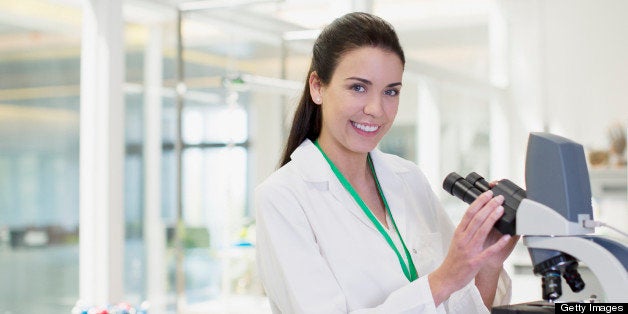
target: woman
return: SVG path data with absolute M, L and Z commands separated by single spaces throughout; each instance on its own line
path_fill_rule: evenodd
M 350 13 L 336 20 L 324 29 L 314 44 L 312 61 L 304 91 L 296 112 L 280 168 L 256 189 L 258 263 L 261 277 L 275 313 L 483 313 L 494 304 L 508 302 L 511 284 L 501 265 L 514 247 L 517 239 L 497 233 L 491 227 L 503 212 L 501 195 L 493 198 L 491 192 L 484 193 L 469 208 L 455 230 L 424 176 L 413 163 L 379 151 L 376 147 L 393 122 L 397 112 L 405 57 L 395 32 L 388 23 L 377 17 L 363 13 Z

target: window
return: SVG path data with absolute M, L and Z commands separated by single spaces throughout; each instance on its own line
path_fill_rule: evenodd
M 76 29 L 80 27 L 80 9 L 52 3 L 27 1 L 19 5 L 4 3 L 0 5 L 3 14 L 0 20 L 0 84 L 0 276 L 6 284 L 0 285 L 0 313 L 65 313 L 76 303 L 78 292 L 78 213 L 79 107 L 80 39 Z M 38 15 L 28 7 L 36 7 L 41 11 L 51 15 Z

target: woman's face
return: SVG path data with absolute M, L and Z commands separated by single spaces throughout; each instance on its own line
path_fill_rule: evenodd
M 334 151 L 338 153 L 366 153 L 374 149 L 382 138 L 390 128 L 397 114 L 403 71 L 403 66 L 401 60 L 395 53 L 376 47 L 363 47 L 345 53 L 341 58 L 334 72 L 330 82 L 323 86 L 315 72 L 311 76 L 309 81 L 312 99 L 318 104 L 322 106 L 322 127 L 319 139 L 319 143 L 329 152 Z

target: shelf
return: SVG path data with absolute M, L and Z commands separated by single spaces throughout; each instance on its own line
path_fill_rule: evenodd
M 598 198 L 619 198 L 628 199 L 628 174 L 626 168 L 603 168 L 595 169 L 589 169 L 592 196 Z

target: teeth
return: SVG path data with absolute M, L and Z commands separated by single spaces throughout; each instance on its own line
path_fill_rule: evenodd
M 356 122 L 352 122 L 353 125 L 357 128 L 363 131 L 368 132 L 373 132 L 377 130 L 378 130 L 379 126 L 372 126 L 361 124 Z

